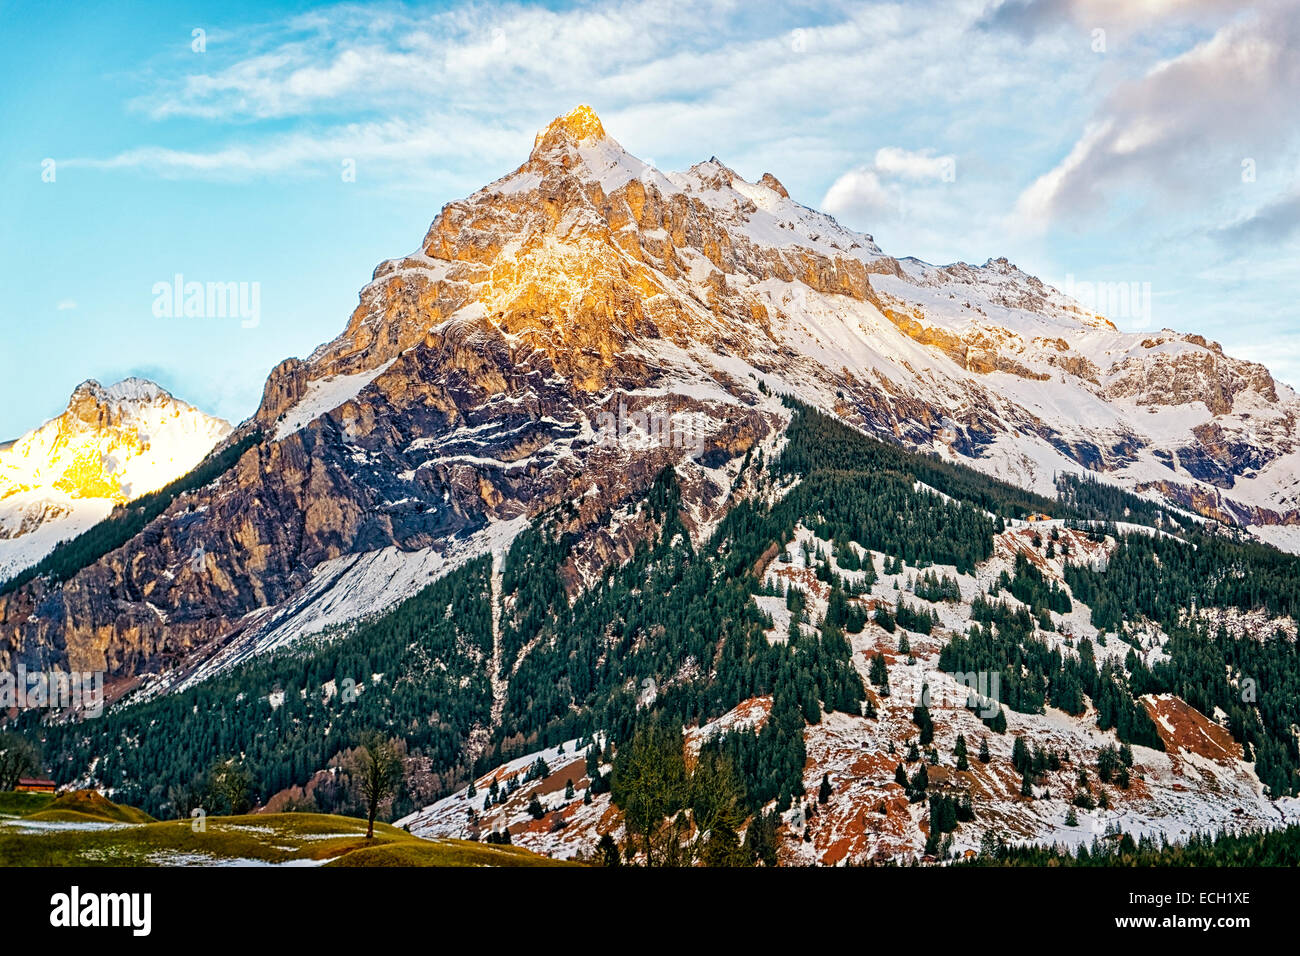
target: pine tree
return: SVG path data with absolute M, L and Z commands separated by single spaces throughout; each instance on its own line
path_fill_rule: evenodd
M 1006 732 L 1007 724 L 1005 714 L 1000 704 L 998 704 L 994 716 L 987 718 L 981 717 L 981 719 L 989 729 L 995 732 L 1001 734 Z
M 991 754 L 988 745 L 987 738 L 982 738 L 978 756 L 981 763 L 988 764 L 991 759 Z
M 972 822 L 975 818 L 975 813 L 973 807 L 972 799 L 969 792 L 963 794 L 961 801 L 957 808 L 957 819 L 962 822 Z
M 621 862 L 617 845 L 609 833 L 604 833 L 597 844 L 596 853 L 597 861 L 602 865 L 608 867 L 618 867 Z
M 1128 743 L 1122 743 L 1119 749 L 1119 758 L 1124 767 L 1131 768 L 1133 765 L 1133 755 L 1131 747 Z
M 925 764 L 921 763 L 911 780 L 911 786 L 913 790 L 919 794 L 923 794 L 926 790 L 928 786 L 928 773 Z
M 1024 737 L 1019 735 L 1014 738 L 1012 757 L 1013 766 L 1024 775 L 1028 775 L 1032 765 L 1032 758 Z
M 825 805 L 834 791 L 830 782 L 828 773 L 824 773 L 818 792 L 818 802 Z
M 915 707 L 912 718 L 913 722 L 919 729 L 919 744 L 924 745 L 931 743 L 934 738 L 934 726 L 927 706 L 923 704 Z M 922 693 L 923 700 L 927 695 L 927 687 L 923 686 Z
M 755 815 L 747 828 L 744 846 L 751 859 L 756 863 L 771 867 L 777 864 L 779 815 L 774 811 L 770 811 L 766 814 L 759 813 Z
M 877 652 L 872 658 L 869 667 L 869 678 L 871 683 L 882 689 L 882 696 L 888 696 L 888 672 L 883 654 Z
M 533 818 L 539 820 L 546 815 L 546 810 L 535 793 L 531 798 L 527 806 L 527 811 Z

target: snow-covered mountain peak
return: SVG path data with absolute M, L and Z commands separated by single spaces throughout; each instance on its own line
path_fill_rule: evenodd
M 231 429 L 229 424 L 177 399 L 156 383 L 136 377 L 105 386 L 91 379 L 75 387 L 64 412 L 0 450 L 0 579 L 41 558 L 60 540 L 86 529 L 107 515 L 112 507 L 156 490 L 191 470 Z
M 73 395 L 84 393 L 90 394 L 109 402 L 149 402 L 163 397 L 171 398 L 170 393 L 153 381 L 137 377 L 128 377 L 106 387 L 94 379 L 85 380 L 74 390 Z
M 154 406 L 191 407 L 182 403 L 178 403 L 165 389 L 153 382 L 145 379 L 130 377 L 106 387 L 94 379 L 80 383 L 71 394 L 66 412 L 74 419 L 96 427 L 106 424 L 114 424 Z
M 561 142 L 577 145 L 586 142 L 603 140 L 607 139 L 607 134 L 599 118 L 591 107 L 585 104 L 580 104 L 568 113 L 556 118 L 543 130 L 538 132 L 534 140 L 533 154 L 539 154 Z
M 527 160 L 511 173 L 438 213 L 417 253 L 380 264 L 343 333 L 303 362 L 292 360 L 272 373 L 259 421 L 304 423 L 384 376 L 409 376 L 399 357 L 416 348 L 468 349 L 458 362 L 473 367 L 472 353 L 500 336 L 514 354 L 545 353 L 555 376 L 598 396 L 625 379 L 627 369 L 654 370 L 669 379 L 724 381 L 733 393 L 736 373 L 830 408 L 869 431 L 943 454 L 957 454 L 1000 476 L 1051 494 L 1054 473 L 1084 469 L 1235 524 L 1285 526 L 1300 524 L 1300 489 L 1288 479 L 1300 450 L 1294 430 L 1300 411 L 1263 367 L 1235 360 L 1197 335 L 1123 333 L 1101 315 L 1002 257 L 940 265 L 889 256 L 868 236 L 796 201 L 772 173 L 750 182 L 715 156 L 680 172 L 662 172 L 624 150 L 589 108 L 579 107 L 541 131 Z
M 548 509 L 561 509 L 580 528 L 606 512 L 622 516 L 584 543 L 573 564 L 574 586 L 633 554 L 642 529 L 630 508 L 669 466 L 682 484 L 684 524 L 700 542 L 738 499 L 746 461 L 775 454 L 791 415 L 779 396 L 792 395 L 870 433 L 1053 496 L 1057 474 L 1083 471 L 1300 550 L 1300 404 L 1261 367 L 1235 360 L 1195 335 L 1123 333 L 1005 259 L 940 266 L 888 256 L 869 237 L 795 201 L 773 175 L 751 182 L 716 160 L 666 174 L 625 152 L 593 115 L 578 111 L 549 126 L 517 169 L 438 212 L 416 252 L 380 263 L 341 333 L 304 359 L 287 359 L 269 375 L 254 425 L 266 438 L 222 478 L 195 492 L 129 545 L 84 572 L 101 576 L 95 589 L 66 588 L 48 613 L 38 584 L 0 605 L 0 621 L 38 642 L 95 657 L 110 631 L 131 647 L 160 647 L 159 634 L 191 647 L 239 629 L 243 651 L 371 613 L 410 593 L 440 568 L 502 542 Z M 177 573 L 177 558 L 200 547 L 215 573 Z M 87 456 L 81 475 L 105 476 L 104 461 Z M 140 592 L 128 619 L 114 595 Z

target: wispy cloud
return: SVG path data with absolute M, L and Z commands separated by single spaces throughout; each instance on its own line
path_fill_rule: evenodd
M 730 0 L 645 0 L 621 6 L 587 3 L 561 10 L 516 4 L 463 6 L 427 14 L 394 7 L 380 15 L 348 4 L 325 9 L 281 23 L 244 31 L 238 38 L 244 49 L 231 62 L 185 75 L 135 99 L 134 105 L 156 119 L 182 116 L 235 121 L 267 119 L 360 109 L 381 111 L 421 99 L 463 97 L 469 103 L 513 87 L 517 96 L 527 84 L 547 83 L 549 87 L 589 84 L 661 62 L 673 52 L 705 47 L 718 28 L 735 24 L 737 8 Z M 205 67 L 222 56 L 215 45 L 195 64 Z M 639 74 L 642 82 L 652 78 L 652 71 Z
M 467 155 L 496 157 L 515 151 L 530 132 L 524 128 L 510 129 L 464 122 L 460 115 L 428 113 L 417 120 L 393 119 L 380 122 L 352 123 L 317 132 L 299 132 L 268 136 L 211 150 L 187 150 L 153 146 L 140 147 L 103 158 L 71 158 L 61 163 L 70 168 L 139 169 L 169 177 L 201 176 L 234 177 L 296 171 L 337 172 L 343 160 L 374 161 L 396 164 L 461 159 Z
M 440 159 L 447 151 L 422 152 L 430 141 L 453 138 L 466 153 L 498 144 L 500 135 L 531 130 L 579 102 L 592 102 L 603 115 L 638 130 L 649 155 L 662 154 L 702 130 L 740 150 L 769 149 L 774 117 L 794 132 L 832 142 L 845 123 L 866 122 L 884 109 L 924 113 L 936 103 L 978 111 L 980 102 L 1011 88 L 1032 97 L 1030 78 L 1048 65 L 1054 51 L 1028 48 L 1013 37 L 971 44 L 969 32 L 985 0 L 940 5 L 888 2 L 861 6 L 821 0 L 785 9 L 761 9 L 729 0 L 641 0 L 627 5 L 587 2 L 557 10 L 525 5 L 459 7 L 428 15 L 396 7 L 377 17 L 350 6 L 326 8 L 290 21 L 233 31 L 201 55 L 186 55 L 147 74 L 158 83 L 132 100 L 136 111 L 155 120 L 202 119 L 217 142 L 205 148 L 159 142 L 104 157 L 79 157 L 74 164 L 114 169 L 139 168 L 174 176 L 253 176 L 310 166 L 337 155 L 362 155 L 389 160 Z M 927 157 L 898 157 L 919 171 Z
M 1275 244 L 1285 242 L 1300 233 L 1300 190 L 1278 197 L 1254 210 L 1244 217 L 1228 225 L 1214 230 L 1212 234 L 1217 240 L 1231 247 L 1251 246 L 1257 244 Z
M 911 151 L 896 147 L 885 147 L 877 151 L 875 159 L 875 168 L 881 172 L 913 180 L 955 179 L 956 161 L 952 155 L 937 156 L 933 148 Z

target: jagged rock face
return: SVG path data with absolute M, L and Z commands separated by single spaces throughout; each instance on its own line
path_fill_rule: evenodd
M 539 133 L 527 163 L 477 194 L 443 208 L 416 254 L 381 264 L 342 336 L 303 363 L 272 377 L 261 415 L 270 421 L 292 404 L 301 389 L 288 381 L 371 370 L 421 339 L 432 325 L 483 320 L 516 341 L 547 352 L 553 366 L 578 388 L 597 393 L 615 386 L 611 368 L 662 365 L 663 356 L 683 349 L 738 360 L 878 434 L 976 459 L 976 464 L 1050 493 L 1052 472 L 1080 468 L 1103 471 L 1129 486 L 1163 479 L 1196 487 L 1231 487 L 1294 451 L 1294 394 L 1281 395 L 1263 367 L 1231 359 L 1199 336 L 1130 337 L 1004 259 L 938 268 L 888 257 L 872 241 L 796 204 L 771 173 L 752 185 L 713 158 L 681 174 L 663 175 L 614 144 L 590 109 L 580 108 Z M 1203 421 L 1171 429 L 1138 413 L 1204 405 Z M 1268 439 L 1206 444 L 1207 423 L 1230 430 L 1248 414 L 1251 434 L 1273 433 Z M 1262 510 L 1286 515 L 1300 505 L 1289 497 Z M 1042 386 L 1027 392 L 1009 378 Z
M 464 201 L 448 204 L 433 223 L 418 254 L 381 264 L 342 336 L 313 356 L 309 367 L 294 366 L 279 372 L 261 413 L 266 420 L 282 412 L 295 393 L 279 381 L 294 375 L 350 374 L 376 367 L 420 340 L 443 321 L 482 318 L 522 344 L 547 351 L 553 365 L 579 388 L 592 392 L 612 385 L 611 368 L 639 361 L 634 345 L 666 340 L 683 349 L 702 344 L 727 352 L 748 353 L 757 332 L 775 349 L 761 296 L 729 281 L 734 276 L 748 284 L 770 278 L 864 301 L 870 296 L 869 271 L 898 269 L 867 237 L 853 237 L 844 248 L 776 248 L 751 239 L 735 228 L 758 210 L 754 202 L 731 188 L 740 178 L 714 159 L 684 174 L 685 189 L 626 154 L 607 138 L 591 111 L 579 109 L 540 133 L 529 160 L 512 174 Z M 731 208 L 720 208 L 695 192 L 715 193 L 724 188 L 733 196 Z M 832 221 L 802 210 L 825 230 L 839 230 Z M 846 250 L 865 251 L 867 258 L 845 254 Z M 785 192 L 763 187 L 773 198 Z
M 1154 351 L 1150 356 L 1127 358 L 1112 369 L 1112 379 L 1105 393 L 1108 398 L 1132 398 L 1140 405 L 1177 406 L 1202 401 L 1215 416 L 1231 414 L 1237 395 L 1252 391 L 1267 401 L 1275 403 L 1279 400 L 1275 384 L 1264 365 L 1227 358 L 1217 343 L 1207 343 L 1200 335 L 1143 340 L 1142 347 Z M 1166 343 L 1181 342 L 1198 346 L 1195 350 L 1170 353 L 1161 348 Z
M 63 660 L 131 675 L 275 625 L 273 612 L 326 573 L 347 584 L 346 558 L 383 549 L 447 557 L 494 540 L 502 528 L 561 505 L 580 542 L 570 584 L 578 589 L 602 562 L 625 559 L 637 541 L 635 520 L 610 533 L 606 518 L 643 494 L 663 466 L 675 465 L 683 483 L 690 527 L 702 536 L 727 506 L 740 459 L 754 447 L 772 449 L 788 416 L 773 394 L 791 392 L 881 437 L 966 460 L 992 473 L 1049 493 L 1055 471 L 1093 469 L 1129 487 L 1158 488 L 1181 503 L 1279 525 L 1300 516 L 1295 447 L 1296 396 L 1258 366 L 1230 359 L 1197 336 L 1130 336 L 1004 260 L 940 267 L 887 257 L 871 239 L 795 202 L 771 173 L 752 184 L 715 159 L 666 175 L 623 152 L 589 109 L 579 108 L 541 131 L 526 162 L 507 176 L 439 212 L 416 253 L 379 264 L 341 335 L 303 360 L 289 359 L 271 372 L 251 427 L 267 436 L 223 480 L 179 500 L 141 536 L 57 589 L 38 582 L 0 600 L 0 659 Z
M 433 333 L 401 354 L 361 391 L 299 429 L 254 447 L 222 481 L 182 498 L 143 534 L 61 587 L 49 589 L 40 581 L 0 600 L 7 641 L 0 667 L 18 658 L 31 665 L 60 662 L 79 670 L 105 670 L 121 676 L 164 668 L 207 644 L 227 639 L 247 625 L 248 613 L 281 604 L 309 582 L 312 569 L 341 556 L 386 548 L 443 550 L 491 524 L 577 501 L 576 527 L 645 492 L 660 470 L 691 454 L 730 462 L 773 431 L 773 408 L 627 393 L 611 413 L 591 393 L 569 386 L 542 351 L 509 342 L 500 331 L 483 322 L 467 322 Z M 634 422 L 651 415 L 697 416 L 708 425 L 689 446 L 629 439 L 609 430 L 604 414 Z M 697 465 L 693 500 L 700 521 L 716 513 L 728 488 Z M 634 367 L 609 373 L 626 393 L 653 391 L 662 374 Z M 595 544 L 593 565 L 636 545 L 611 541 L 605 551 Z

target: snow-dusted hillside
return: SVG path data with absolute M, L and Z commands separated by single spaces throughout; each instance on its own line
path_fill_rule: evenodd
M 831 712 L 803 731 L 807 757 L 803 780 L 806 797 L 782 815 L 780 859 L 785 863 L 826 865 L 922 859 L 928 833 L 927 801 L 910 802 L 894 775 L 901 762 L 910 777 L 925 762 L 931 793 L 971 798 L 976 818 L 957 827 L 951 849 L 956 858 L 978 851 L 985 839 L 1074 846 L 1113 834 L 1162 835 L 1176 842 L 1194 833 L 1271 828 L 1300 821 L 1300 800 L 1268 800 L 1240 746 L 1223 726 L 1170 694 L 1142 698 L 1166 749 L 1135 746 L 1128 786 L 1100 780 L 1096 764 L 1102 748 L 1119 744 L 1113 732 L 1099 730 L 1092 704 L 1078 717 L 1048 706 L 1043 714 L 1021 714 L 1004 707 L 1007 733 L 994 733 L 967 706 L 970 687 L 938 667 L 939 651 L 954 633 L 964 633 L 971 623 L 971 604 L 1024 554 L 1063 588 L 1064 549 L 1084 564 L 1103 560 L 1115 544 L 1059 526 L 1018 523 L 999 536 L 993 557 L 967 576 L 942 566 L 927 569 L 958 581 L 961 600 L 928 604 L 908 590 L 921 572 L 909 566 L 888 574 L 884 555 L 857 549 L 871 559 L 879 578 L 857 601 L 868 607 L 894 607 L 900 599 L 936 609 L 942 622 L 932 634 L 886 631 L 873 622 L 851 637 L 854 663 L 868 687 L 876 717 Z M 623 844 L 626 837 L 620 812 L 606 792 L 588 796 L 587 741 L 574 740 L 512 760 L 476 778 L 473 797 L 466 787 L 396 823 L 421 836 L 475 838 L 508 828 L 514 844 L 557 858 L 591 854 L 603 833 Z M 805 547 L 835 564 L 826 544 L 801 527 L 781 558 L 768 564 L 767 583 L 804 592 L 814 621 L 825 613 L 828 589 L 805 564 Z M 772 698 L 752 698 L 707 725 L 685 729 L 690 752 L 718 733 L 764 725 Z M 1075 600 L 1069 614 L 1052 614 L 1055 630 L 1041 635 L 1069 655 L 1084 641 L 1098 641 L 1088 607 Z M 1099 665 L 1135 650 L 1148 665 L 1161 657 L 1166 636 L 1157 629 L 1138 629 L 1131 644 L 1115 639 L 1093 645 Z M 1016 736 L 1059 759 L 1034 785 L 1032 798 L 1022 794 L 1022 777 L 1012 764 Z M 939 763 L 907 760 L 908 746 L 919 737 L 913 714 L 925 687 Z M 774 617 L 769 640 L 784 641 L 790 623 L 783 599 L 757 595 L 753 599 Z M 879 654 L 886 662 L 890 693 L 870 682 L 870 661 Z M 1239 622 L 1242 635 L 1259 637 L 1277 624 L 1262 620 Z M 966 769 L 957 769 L 956 735 L 964 735 L 969 754 Z M 1054 558 L 1032 539 L 1056 533 Z M 825 804 L 817 800 L 824 774 L 832 789 Z M 845 581 L 861 580 L 863 573 L 835 567 Z M 494 780 L 505 798 L 484 803 Z M 1085 792 L 1099 806 L 1075 806 L 1075 798 Z M 546 812 L 538 819 L 528 809 L 535 796 Z M 978 757 L 982 741 L 988 741 L 988 763 Z M 540 757 L 548 772 L 530 772 Z M 1014 607 L 1021 604 L 1005 592 L 1000 597 Z
M 113 507 L 158 489 L 191 470 L 231 430 L 229 425 L 176 399 L 154 383 L 139 379 L 128 379 L 106 388 L 91 380 L 76 388 L 64 413 L 0 449 L 0 581 L 42 558 L 60 541 L 79 534 L 107 516 Z

